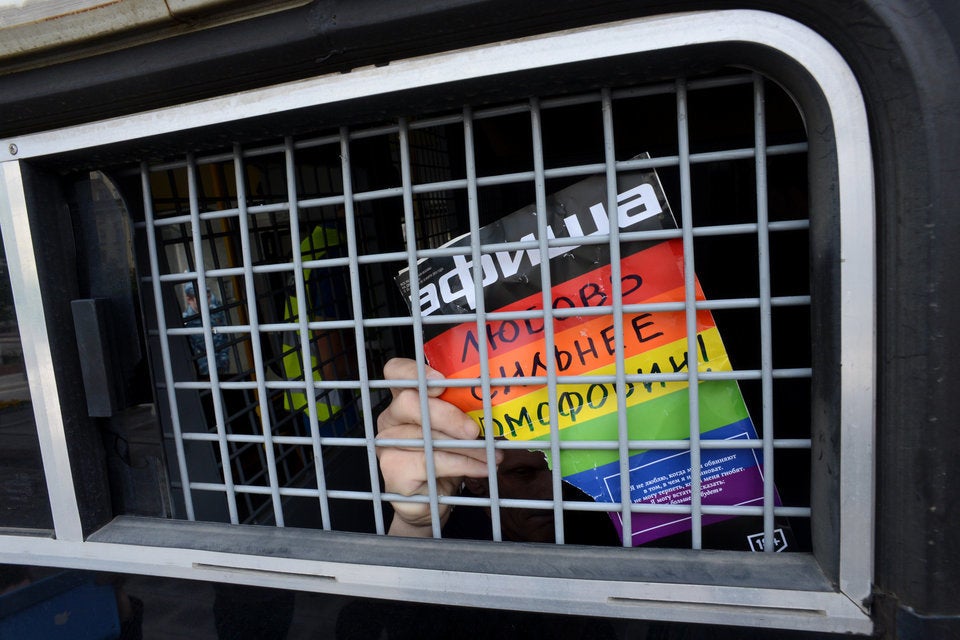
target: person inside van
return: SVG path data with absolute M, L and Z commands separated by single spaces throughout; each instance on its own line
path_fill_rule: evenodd
M 496 456 L 499 499 L 553 500 L 552 475 L 543 453 L 524 449 L 497 449 Z M 438 493 L 444 496 L 456 495 L 486 497 L 490 496 L 486 450 L 482 448 L 460 448 L 456 449 L 434 449 Z M 407 496 L 428 493 L 425 458 L 422 448 L 379 447 L 377 451 L 386 491 Z M 419 439 L 423 437 L 419 392 L 409 388 L 394 388 L 392 401 L 378 418 L 378 439 Z M 516 542 L 555 542 L 555 519 L 553 509 L 500 507 L 503 539 Z M 432 439 L 473 440 L 479 436 L 479 426 L 457 407 L 439 398 L 445 389 L 437 387 L 427 389 Z M 564 541 L 569 544 L 619 545 L 619 539 L 608 516 L 603 512 L 566 510 L 564 514 Z M 440 504 L 440 516 L 444 538 L 492 540 L 490 508 L 456 507 Z M 432 537 L 429 503 L 393 502 L 394 514 L 388 534 L 409 537 Z M 385 364 L 384 375 L 386 380 L 417 379 L 416 361 L 396 357 Z M 588 497 L 565 481 L 562 486 L 562 499 L 566 501 L 590 501 Z M 442 379 L 441 374 L 427 366 L 427 379 Z

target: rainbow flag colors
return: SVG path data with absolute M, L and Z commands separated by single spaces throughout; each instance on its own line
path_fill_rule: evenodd
M 464 323 L 429 341 L 425 350 L 430 364 L 451 378 L 478 379 L 478 387 L 450 388 L 442 397 L 462 408 L 484 428 L 492 428 L 496 437 L 549 442 L 553 424 L 564 441 L 618 441 L 618 413 L 625 412 L 630 440 L 682 440 L 690 438 L 688 382 L 682 381 L 627 383 L 621 407 L 614 383 L 557 384 L 556 422 L 552 424 L 548 387 L 541 383 L 491 387 L 492 415 L 486 424 L 479 384 L 479 355 L 475 323 Z M 624 365 L 627 374 L 686 373 L 688 360 L 685 311 L 623 314 Z M 559 376 L 612 376 L 616 373 L 613 317 L 608 315 L 555 318 L 553 361 Z M 624 304 L 684 301 L 682 242 L 674 240 L 653 245 L 622 260 Z M 751 449 L 710 450 L 701 453 L 701 492 L 703 504 L 758 504 L 762 502 L 762 461 L 758 451 Z M 544 351 L 542 319 L 487 323 L 489 368 L 491 377 L 546 376 L 548 356 Z M 653 504 L 690 504 L 690 456 L 688 451 L 630 451 L 629 468 L 632 501 Z M 736 381 L 706 381 L 699 384 L 700 438 L 737 439 L 757 437 Z M 563 478 L 599 502 L 619 502 L 621 468 L 617 450 L 562 450 L 559 462 Z M 732 367 L 710 311 L 699 311 L 697 319 L 697 359 L 699 371 L 728 371 Z M 689 528 L 689 516 L 633 513 L 632 539 L 635 546 Z M 610 266 L 605 266 L 553 287 L 553 300 L 579 299 L 579 292 L 586 290 L 597 300 L 610 300 Z M 498 311 L 542 309 L 542 297 L 536 293 Z M 703 524 L 723 520 L 724 516 L 706 516 Z M 622 531 L 619 513 L 613 514 L 615 525 Z M 697 285 L 697 299 L 704 299 Z
M 547 232 L 550 238 L 568 237 L 573 241 L 552 248 L 544 261 L 538 249 L 500 250 L 482 254 L 479 266 L 486 312 L 533 312 L 524 319 L 488 319 L 481 328 L 475 320 L 452 325 L 424 323 L 425 354 L 430 365 L 449 378 L 474 381 L 475 385 L 449 388 L 441 398 L 455 404 L 497 437 L 546 444 L 554 432 L 561 441 L 617 443 L 619 418 L 624 413 L 630 440 L 689 440 L 691 432 L 687 378 L 626 383 L 621 404 L 615 383 L 617 344 L 623 344 L 625 374 L 687 374 L 693 348 L 699 372 L 731 370 L 730 359 L 710 311 L 697 311 L 695 336 L 687 337 L 686 311 L 625 311 L 618 334 L 611 309 L 613 290 L 608 242 L 587 242 L 589 236 L 608 234 L 611 221 L 617 220 L 621 233 L 675 228 L 675 221 L 654 171 L 619 174 L 616 216 L 607 215 L 606 180 L 601 176 L 589 177 L 546 198 Z M 690 450 L 633 450 L 622 464 L 616 448 L 562 449 L 558 460 L 547 459 L 552 468 L 558 464 L 564 479 L 598 502 L 619 503 L 624 472 L 629 473 L 630 501 L 655 505 L 690 504 Z M 619 279 L 623 305 L 685 301 L 682 240 L 622 242 Z M 402 271 L 396 280 L 413 307 L 418 302 L 423 316 L 472 313 L 476 307 L 472 262 L 466 252 L 418 262 L 419 300 L 413 300 L 409 275 Z M 704 505 L 762 505 L 763 467 L 758 448 L 701 450 L 701 497 Z M 701 439 L 757 439 L 736 380 L 711 380 L 698 382 L 698 429 Z M 542 227 L 536 208 L 530 205 L 480 229 L 480 245 L 500 247 L 534 239 Z M 630 543 L 639 545 L 690 529 L 690 514 L 633 513 Z M 553 346 L 548 354 L 543 304 L 541 268 L 550 266 L 551 287 L 552 321 Z M 491 416 L 484 416 L 480 359 L 487 358 L 490 379 L 500 379 L 490 389 Z M 553 395 L 545 382 L 550 364 L 559 379 Z M 462 236 L 446 246 L 469 248 L 471 238 Z M 619 505 L 610 517 L 623 536 Z M 703 516 L 704 525 L 730 516 Z M 586 377 L 599 381 L 570 383 L 570 378 Z M 705 300 L 698 283 L 694 286 L 696 300 Z

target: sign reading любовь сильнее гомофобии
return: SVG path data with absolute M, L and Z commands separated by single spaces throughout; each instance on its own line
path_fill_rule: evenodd
M 558 376 L 615 377 L 617 338 L 612 313 L 593 313 L 553 314 L 553 352 L 546 352 L 544 319 L 488 320 L 483 329 L 491 378 L 546 377 L 550 359 Z M 626 383 L 622 408 L 614 382 L 556 384 L 556 425 L 561 440 L 618 441 L 618 413 L 625 410 L 630 440 L 681 440 L 690 438 L 688 383 L 684 380 Z M 514 440 L 550 440 L 551 420 L 548 385 L 517 384 L 490 387 L 491 419 L 485 419 L 480 382 L 476 386 L 449 388 L 441 397 L 462 409 L 496 436 Z M 552 308 L 556 310 L 608 307 L 615 300 L 609 243 L 582 242 L 549 248 Z M 627 374 L 686 373 L 689 359 L 685 311 L 623 313 L 622 319 L 623 364 Z M 681 240 L 622 242 L 619 283 L 623 305 L 684 301 L 683 251 Z M 545 264 L 538 247 L 487 253 L 480 258 L 485 312 L 542 310 L 541 270 Z M 762 458 L 756 449 L 715 449 L 701 452 L 701 493 L 703 505 L 759 505 L 763 502 Z M 605 176 L 595 176 L 578 182 L 546 198 L 548 238 L 587 238 L 609 234 Z M 690 504 L 691 476 L 689 451 L 647 450 L 630 454 L 630 498 L 637 504 Z M 420 312 L 424 315 L 474 313 L 476 305 L 472 261 L 469 255 L 427 258 L 418 262 Z M 616 219 L 621 233 L 677 227 L 655 171 L 638 171 L 619 174 Z M 430 365 L 449 378 L 479 379 L 481 354 L 477 323 L 472 321 L 455 326 L 424 323 L 425 354 Z M 757 439 L 736 380 L 712 380 L 699 383 L 700 437 L 704 439 Z M 599 502 L 620 502 L 621 468 L 617 450 L 563 450 L 559 462 L 563 478 Z M 480 229 L 480 245 L 537 240 L 537 208 L 532 204 Z M 730 371 L 731 365 L 711 313 L 701 309 L 696 317 L 696 359 L 699 371 Z M 634 513 L 631 528 L 633 546 L 690 530 L 689 514 Z M 411 298 L 410 277 L 405 269 L 396 278 L 408 302 Z M 445 247 L 470 247 L 470 236 L 460 236 Z M 731 518 L 713 514 L 702 518 L 703 525 Z M 620 512 L 611 515 L 622 537 Z M 705 299 L 698 283 L 694 286 L 698 300 Z

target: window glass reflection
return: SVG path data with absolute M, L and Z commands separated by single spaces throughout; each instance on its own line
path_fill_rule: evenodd
M 0 240 L 0 527 L 47 529 L 53 528 L 35 423 L 27 380 L 8 267 L 2 244 Z

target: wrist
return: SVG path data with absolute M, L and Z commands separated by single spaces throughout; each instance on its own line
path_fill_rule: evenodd
M 390 525 L 388 529 L 388 535 L 408 537 L 422 537 L 426 538 L 433 537 L 433 531 L 429 513 L 417 514 L 413 522 L 404 518 L 399 511 L 395 511 Z M 453 510 L 453 505 L 440 505 L 440 524 L 441 528 L 445 526 Z
M 387 533 L 392 536 L 429 538 L 432 537 L 432 526 L 428 524 L 426 525 L 417 525 L 409 523 L 396 515 L 394 515 Z

